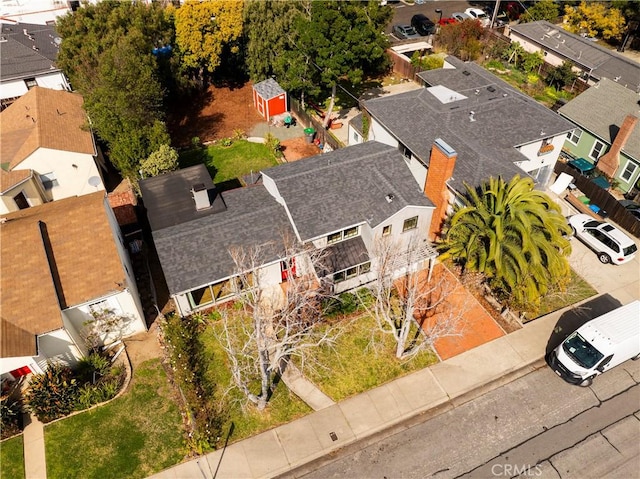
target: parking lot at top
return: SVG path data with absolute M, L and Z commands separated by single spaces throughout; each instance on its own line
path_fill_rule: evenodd
M 410 25 L 412 16 L 418 13 L 422 13 L 435 23 L 437 23 L 441 15 L 435 12 L 435 8 L 442 10 L 442 18 L 450 17 L 453 12 L 463 12 L 468 8 L 473 6 L 473 2 L 461 1 L 451 1 L 447 0 L 443 1 L 434 0 L 430 1 L 426 0 L 423 4 L 408 5 L 402 2 L 390 4 L 388 6 L 394 10 L 394 16 L 392 20 L 385 31 L 389 36 L 391 42 L 400 41 L 391 35 L 393 25 L 399 24 Z

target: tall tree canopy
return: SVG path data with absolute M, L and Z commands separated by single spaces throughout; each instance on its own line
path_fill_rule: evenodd
M 151 53 L 154 46 L 171 44 L 173 33 L 172 19 L 157 4 L 145 5 L 137 3 L 104 1 L 96 4 L 89 4 L 61 18 L 56 28 L 63 39 L 58 57 L 58 64 L 70 79 L 72 84 L 85 98 L 85 105 L 92 127 L 100 138 L 107 143 L 111 160 L 124 176 L 132 178 L 136 176 L 140 161 L 146 158 L 163 143 L 169 143 L 169 138 L 163 120 L 163 100 L 164 90 L 160 73 L 159 60 Z
M 585 33 L 593 37 L 600 35 L 605 39 L 614 39 L 619 40 L 622 36 L 625 30 L 625 19 L 622 13 L 618 8 L 610 7 L 607 2 L 588 2 L 582 1 L 577 7 L 566 6 L 564 18 L 565 28 L 574 33 Z
M 247 8 L 247 63 L 252 79 L 260 80 L 273 73 L 282 86 L 295 93 L 310 93 L 319 87 L 332 90 L 334 97 L 337 84 L 342 81 L 357 85 L 368 75 L 377 73 L 387 68 L 388 62 L 385 52 L 389 42 L 383 32 L 392 16 L 392 9 L 380 6 L 379 2 L 341 1 L 303 1 L 298 2 L 260 1 L 250 2 Z
M 545 193 L 535 190 L 532 179 L 515 176 L 508 184 L 501 178 L 492 178 L 478 189 L 467 186 L 463 206 L 456 208 L 449 220 L 441 248 L 445 257 L 450 257 L 467 269 L 483 273 L 491 286 L 505 303 L 524 311 L 534 311 L 539 307 L 540 298 L 549 292 L 565 289 L 571 275 L 567 257 L 570 252 L 570 242 L 563 235 L 572 232 L 558 206 Z
M 236 42 L 242 34 L 244 1 L 215 0 L 201 1 L 195 0 L 188 0 L 176 10 L 175 15 L 176 41 L 182 61 L 185 67 L 195 70 L 201 77 L 206 71 L 212 74 L 221 63 L 223 51 L 227 46 L 230 53 L 237 53 L 239 46 Z
M 536 2 L 527 9 L 519 18 L 520 22 L 528 22 L 540 20 L 545 20 L 553 22 L 557 19 L 560 14 L 560 11 L 557 3 L 553 0 L 543 0 Z

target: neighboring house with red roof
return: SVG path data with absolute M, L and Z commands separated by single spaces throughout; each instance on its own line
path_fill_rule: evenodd
M 0 113 L 0 214 L 18 210 L 69 197 L 88 194 L 105 189 L 99 166 L 103 167 L 104 161 L 88 125 L 88 119 L 82 107 L 84 99 L 80 95 L 64 91 L 53 90 L 36 86 L 6 109 Z
M 88 195 L 68 198 L 0 216 L 0 235 L 3 241 L 0 256 L 0 319 L 1 325 L 0 348 L 0 372 L 3 380 L 33 372 L 40 372 L 46 368 L 47 361 L 57 361 L 72 365 L 87 352 L 81 335 L 86 322 L 93 319 L 92 312 L 108 309 L 127 318 L 119 331 L 106 338 L 106 342 L 147 329 L 131 263 L 114 216 L 104 192 L 95 192 Z

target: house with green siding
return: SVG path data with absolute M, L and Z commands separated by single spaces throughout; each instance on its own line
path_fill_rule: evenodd
M 621 85 L 614 81 L 603 78 L 602 80 L 559 109 L 558 113 L 576 125 L 575 129 L 567 134 L 563 149 L 575 158 L 583 158 L 592 163 L 601 171 L 614 180 L 618 189 L 627 192 L 637 183 L 640 177 L 640 127 L 637 122 L 640 117 L 640 94 Z

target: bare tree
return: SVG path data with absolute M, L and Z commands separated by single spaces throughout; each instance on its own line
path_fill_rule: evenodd
M 404 244 L 389 238 L 377 238 L 374 244 L 373 252 L 376 277 L 370 287 L 374 297 L 373 303 L 362 303 L 374 318 L 380 331 L 393 336 L 396 346 L 395 356 L 399 359 L 407 359 L 432 346 L 439 339 L 446 337 L 461 336 L 464 329 L 464 310 L 456 307 L 447 299 L 454 291 L 456 284 L 452 278 L 442 275 L 435 279 L 430 278 L 425 266 L 433 252 L 428 244 L 417 239 Z
M 274 244 L 251 248 L 231 248 L 230 253 L 236 265 L 238 297 L 237 308 L 226 308 L 221 311 L 222 327 L 218 337 L 230 360 L 233 382 L 260 411 L 265 408 L 280 377 L 293 355 L 304 358 L 306 350 L 335 340 L 335 330 L 323 323 L 322 304 L 328 293 L 315 274 L 315 267 L 322 269 L 321 262 L 324 253 L 311 247 L 301 248 L 286 240 L 284 256 L 286 282 L 274 285 L 267 284 L 266 272 L 263 264 L 267 251 L 273 250 Z M 261 386 L 257 392 L 252 386 L 258 382 Z
M 90 312 L 92 319 L 88 320 L 83 323 L 83 328 L 79 333 L 90 351 L 98 349 L 102 345 L 120 340 L 123 336 L 128 327 L 133 320 L 129 315 L 119 314 L 114 310 L 110 308 L 99 308 Z

